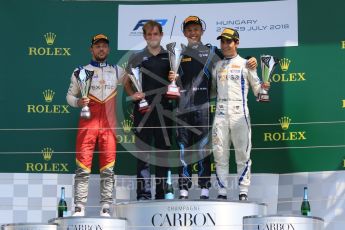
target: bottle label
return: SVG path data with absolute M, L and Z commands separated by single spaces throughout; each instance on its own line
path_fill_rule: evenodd
M 166 193 L 168 194 L 165 194 L 165 199 L 171 200 L 169 199 L 174 199 L 174 194 L 170 193 Z

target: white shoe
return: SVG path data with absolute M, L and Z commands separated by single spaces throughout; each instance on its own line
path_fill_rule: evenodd
M 81 217 L 85 216 L 85 207 L 81 206 L 76 206 L 75 209 L 75 211 L 73 215 L 71 215 L 77 217 Z
M 103 217 L 111 217 L 110 212 L 110 205 L 108 204 L 103 204 L 101 209 L 100 212 L 100 216 Z

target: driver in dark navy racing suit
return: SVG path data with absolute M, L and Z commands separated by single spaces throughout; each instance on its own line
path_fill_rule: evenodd
M 180 125 L 177 130 L 177 142 L 180 152 L 181 167 L 179 169 L 179 179 L 180 199 L 188 199 L 188 189 L 192 186 L 191 177 L 192 174 L 191 165 L 197 161 L 198 167 L 198 184 L 201 189 L 200 199 L 209 199 L 209 194 L 211 170 L 209 139 L 209 134 L 212 122 L 209 110 L 211 94 L 211 76 L 213 66 L 223 57 L 219 49 L 209 44 L 205 45 L 201 42 L 201 38 L 205 29 L 205 22 L 196 16 L 188 16 L 182 24 L 184 36 L 188 39 L 188 45 L 183 54 L 177 79 L 175 73 L 170 70 L 169 77 L 169 81 L 176 79 L 177 83 L 180 88 L 181 95 L 177 111 L 177 117 L 184 122 L 184 126 Z M 256 59 L 254 58 L 249 62 L 256 67 Z

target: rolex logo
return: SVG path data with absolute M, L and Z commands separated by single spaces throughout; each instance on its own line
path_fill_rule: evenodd
M 61 113 L 68 114 L 70 113 L 68 109 L 69 109 L 69 105 L 65 104 L 66 105 L 47 104 L 47 103 L 51 103 L 53 100 L 55 93 L 54 91 L 50 89 L 47 89 L 42 92 L 44 99 L 46 103 L 42 104 L 28 104 L 27 107 L 27 113 L 38 114 L 43 114 L 41 113 L 48 114 L 59 114 Z
M 123 120 L 125 121 L 121 122 L 124 132 L 126 133 L 130 132 L 133 125 L 133 122 L 130 120 Z
M 46 43 L 48 46 L 37 47 L 33 46 L 28 47 L 28 55 L 31 56 L 71 56 L 71 48 L 61 47 L 54 47 L 53 45 L 55 41 L 56 37 L 56 34 L 52 32 L 49 32 L 43 35 Z
M 292 130 L 286 131 L 288 130 L 291 123 L 291 119 L 288 117 L 284 116 L 279 119 L 279 122 L 281 127 L 283 131 L 279 132 L 264 132 L 264 141 L 271 142 L 290 141 L 302 141 L 307 140 L 307 132 L 302 130 L 303 131 L 297 130 Z
M 53 98 L 55 94 L 55 92 L 50 89 L 46 89 L 48 90 L 43 91 L 43 95 L 46 102 L 48 103 L 52 102 Z
M 289 117 L 283 117 L 279 119 L 279 124 L 280 122 L 281 127 L 283 130 L 287 130 L 289 127 L 291 120 Z
M 28 172 L 69 172 L 69 168 L 68 163 L 52 162 L 26 162 L 25 165 L 25 171 Z M 54 151 L 52 148 L 46 147 L 41 150 L 43 157 L 44 160 L 46 161 L 50 161 L 52 157 Z
M 44 35 L 46 43 L 48 44 L 46 45 L 53 45 L 56 37 L 56 34 L 51 32 L 49 32 Z
M 44 148 L 43 148 L 42 152 L 41 150 L 44 160 L 48 161 L 51 160 L 53 152 L 54 152 L 53 149 L 52 149 L 48 147 Z
M 282 70 L 282 71 L 286 72 L 284 71 L 287 71 L 291 62 L 289 59 L 285 58 L 284 58 L 280 60 L 279 63 Z

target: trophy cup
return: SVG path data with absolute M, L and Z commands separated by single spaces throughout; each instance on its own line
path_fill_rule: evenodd
M 264 84 L 269 85 L 270 83 L 270 79 L 277 64 L 279 60 L 277 58 L 270 55 L 261 55 L 260 59 L 261 63 L 262 75 L 262 80 Z M 267 89 L 261 88 L 259 93 L 257 97 L 257 101 L 264 102 L 268 102 L 270 101 Z
M 176 46 L 176 42 L 173 42 L 166 45 L 166 46 L 169 56 L 170 65 L 170 69 L 178 76 L 177 74 L 178 70 L 182 57 L 182 52 L 184 51 L 185 47 L 185 45 L 181 44 L 181 48 L 177 47 Z M 180 93 L 179 88 L 176 84 L 176 80 L 174 79 L 171 84 L 169 84 L 166 96 L 167 97 L 171 99 L 175 99 L 179 97 L 180 97 Z
M 133 75 L 128 75 L 137 91 L 141 93 L 143 92 L 142 89 L 142 77 L 141 72 L 139 67 L 135 67 L 137 68 L 131 68 L 132 74 Z M 143 114 L 147 112 L 150 108 L 147 101 L 146 101 L 144 97 L 139 103 L 139 112 Z
M 94 71 L 86 70 L 87 69 L 82 69 L 74 72 L 74 74 L 77 80 L 81 93 L 82 98 L 87 98 L 88 96 L 89 91 L 92 79 L 93 74 L 94 76 Z M 86 106 L 83 106 L 80 113 L 80 117 L 86 119 L 90 119 L 91 115 L 91 113 L 89 108 L 86 104 Z

